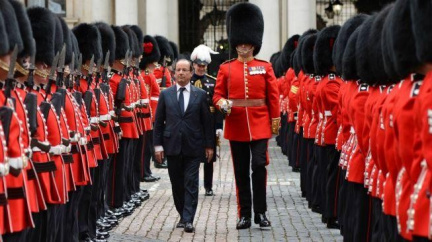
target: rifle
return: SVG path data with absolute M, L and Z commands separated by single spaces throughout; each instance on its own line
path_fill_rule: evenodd
M 59 53 L 57 53 L 52 63 L 49 78 L 48 83 L 47 83 L 45 91 L 46 91 L 45 101 L 46 101 L 48 97 L 51 93 L 51 89 L 52 83 L 54 83 L 56 80 L 56 71 L 57 65 L 59 58 Z

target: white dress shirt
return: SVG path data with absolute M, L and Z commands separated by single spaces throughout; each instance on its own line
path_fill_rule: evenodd
M 186 88 L 183 92 L 184 100 L 184 111 L 186 112 L 190 97 L 191 87 L 190 81 L 186 86 L 184 86 Z M 176 84 L 177 96 L 177 100 L 179 100 L 180 89 L 182 86 Z

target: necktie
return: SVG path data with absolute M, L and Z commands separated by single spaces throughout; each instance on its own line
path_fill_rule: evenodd
M 182 116 L 184 113 L 184 97 L 183 92 L 185 89 L 185 87 L 182 87 L 178 90 L 180 91 L 179 96 L 179 100 L 178 100 Z

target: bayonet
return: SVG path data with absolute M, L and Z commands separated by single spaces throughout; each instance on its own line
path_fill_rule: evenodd
M 51 67 L 48 83 L 46 86 L 46 90 L 45 90 L 47 94 L 45 98 L 46 99 L 47 99 L 49 95 L 47 95 L 51 93 L 51 86 L 54 81 L 55 83 L 56 78 L 55 74 L 56 72 L 57 66 L 59 59 L 59 53 L 57 53 L 53 60 Z
M 103 82 L 106 82 L 108 79 L 109 67 L 110 69 L 109 63 L 110 51 L 108 50 L 106 54 L 105 59 L 103 70 L 102 79 Z
M 124 62 L 123 65 L 124 63 L 123 74 L 125 77 L 126 73 L 128 73 L 129 61 L 128 62 L 129 56 L 129 50 L 127 50 L 125 56 Z
M 68 75 L 67 82 L 65 84 L 67 88 L 71 88 L 73 87 L 72 82 L 73 84 L 73 79 L 76 73 L 75 64 L 75 54 L 76 53 L 72 52 L 72 57 L 70 65 L 69 63 L 70 74 Z
M 58 87 L 62 87 L 63 86 L 64 74 L 65 54 L 66 56 L 66 47 L 64 44 L 63 47 L 60 53 L 57 69 L 57 85 Z
M 35 61 L 35 51 L 30 57 L 30 64 L 28 69 L 29 71 L 28 78 L 26 84 L 28 88 L 32 88 L 34 85 L 34 79 Z M 32 38 L 33 45 L 36 46 L 35 40 Z
M 9 69 L 6 81 L 5 82 L 5 94 L 6 98 L 5 102 L 7 102 L 9 97 L 11 96 L 11 91 L 14 87 L 13 86 L 15 79 L 14 80 L 15 66 L 16 62 L 18 53 L 18 47 L 16 44 L 11 55 L 9 67 Z
M 88 87 L 89 89 L 90 87 L 90 85 L 92 81 L 93 76 L 94 64 L 94 56 L 93 54 L 89 64 L 88 75 L 87 74 L 88 80 L 87 79 Z
M 75 81 L 76 81 L 75 84 L 78 88 L 79 87 L 80 81 L 82 74 L 82 69 L 81 71 L 82 65 L 82 55 L 80 52 L 77 65 Z
M 101 76 L 101 72 L 100 69 L 103 59 L 101 58 L 99 58 L 96 65 L 96 85 L 97 85 Z

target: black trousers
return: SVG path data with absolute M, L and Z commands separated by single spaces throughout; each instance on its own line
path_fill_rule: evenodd
M 337 220 L 337 214 L 339 185 L 340 179 L 339 181 L 340 171 L 338 165 L 340 156 L 340 152 L 335 149 L 335 145 L 328 145 L 324 147 L 325 153 L 325 157 L 326 157 L 325 161 L 327 161 L 325 174 L 326 178 L 325 197 L 326 198 L 324 210 L 324 214 L 323 214 L 326 219 Z
M 151 159 L 154 153 L 153 138 L 153 130 L 149 130 L 145 132 L 144 152 L 143 167 L 143 173 L 141 174 L 141 178 L 147 177 L 151 175 L 152 175 L 151 169 L 150 166 Z
M 373 205 L 372 212 L 373 210 L 372 217 L 372 226 L 371 237 L 371 241 L 384 241 L 382 237 L 382 236 L 384 232 L 382 225 L 383 225 L 382 217 L 383 218 L 382 202 L 380 199 L 376 198 L 372 198 L 372 207 Z
M 66 219 L 65 230 L 63 238 L 61 241 L 70 242 L 78 241 L 79 239 L 79 232 L 78 213 L 78 209 L 83 190 L 81 186 L 77 186 L 76 189 L 78 190 L 69 192 L 69 201 L 66 205 Z
M 126 138 L 121 138 L 119 145 L 119 153 L 116 155 L 111 164 L 111 168 L 112 172 L 110 174 L 110 181 L 111 185 L 109 191 L 110 207 L 114 208 L 118 208 L 123 206 L 124 201 L 126 201 L 126 195 L 125 193 L 127 180 L 126 180 L 125 176 L 127 172 L 127 164 L 129 159 L 130 161 L 130 157 L 132 150 L 132 139 Z
M 200 162 L 202 159 L 202 157 L 192 157 L 180 155 L 176 156 L 167 156 L 168 166 L 168 171 L 172 187 L 172 191 L 175 205 L 176 209 L 184 222 L 193 222 L 198 202 L 199 171 Z
M 111 154 L 107 160 L 106 161 L 105 170 L 105 174 L 104 193 L 105 197 L 104 198 L 104 205 L 103 214 L 105 214 L 107 210 L 111 209 L 110 208 L 109 203 L 109 192 L 112 187 L 110 184 L 111 184 L 110 179 L 112 172 L 112 164 L 115 157 L 115 154 Z
M 31 229 L 27 235 L 29 239 L 34 242 L 40 242 L 45 241 L 46 236 L 45 235 L 44 231 L 46 231 L 46 225 L 47 211 L 45 210 L 43 211 L 38 212 L 40 213 L 32 213 L 33 220 L 35 225 L 35 228 Z M 3 239 L 5 240 L 4 236 Z
M 300 186 L 302 193 L 302 197 L 307 197 L 307 193 L 311 193 L 311 187 L 309 191 L 308 188 L 308 164 L 313 161 L 314 151 L 313 153 L 314 141 L 313 139 L 307 139 L 305 140 L 306 152 L 306 162 L 302 162 L 300 165 Z
M 301 147 L 300 140 L 300 134 L 298 134 L 294 132 L 293 136 L 292 147 L 292 158 L 293 159 L 289 160 L 289 165 L 294 168 L 295 167 L 299 164 L 300 158 L 300 151 Z
M 135 153 L 135 157 L 133 161 L 133 176 L 132 193 L 136 193 L 140 191 L 140 186 L 141 175 L 144 169 L 143 166 L 144 162 L 144 158 L 145 134 L 139 136 L 139 139 L 135 142 L 137 143 Z
M 97 180 L 96 168 L 90 168 L 90 174 L 93 184 L 89 184 L 83 187 L 82 195 L 79 206 L 78 211 L 79 229 L 79 233 L 81 238 L 87 236 L 91 238 L 96 238 L 96 219 L 97 207 L 96 192 L 94 186 L 98 186 L 96 184 Z
M 242 217 L 251 217 L 252 199 L 250 184 L 250 168 L 252 163 L 252 181 L 253 199 L 254 213 L 263 213 L 267 211 L 266 194 L 266 185 L 267 175 L 266 164 L 268 157 L 267 158 L 268 139 L 262 139 L 249 142 L 244 142 L 230 141 L 231 150 L 235 176 L 237 189 L 237 196 L 239 216 Z
M 127 159 L 124 176 L 125 178 L 125 188 L 124 186 L 125 192 L 125 196 L 124 201 L 126 202 L 130 200 L 133 193 L 134 175 L 135 154 L 137 149 L 138 139 L 131 139 L 131 142 Z
M 320 164 L 322 157 L 321 158 L 322 152 L 322 147 L 317 145 L 314 145 L 314 149 L 315 153 L 313 163 L 310 164 L 312 172 L 310 177 L 312 185 L 311 198 L 312 196 L 311 204 L 315 209 L 315 211 L 322 213 L 323 206 L 323 202 L 324 196 L 322 189 L 323 185 L 321 184 L 322 180 L 322 175 L 323 171 L 324 170 L 320 169 Z
M 288 161 L 288 165 L 289 163 L 290 165 L 294 158 L 293 157 L 293 139 L 295 126 L 295 122 L 289 122 L 291 123 L 287 123 L 287 134 L 285 138 L 286 138 L 286 145 Z
M 302 164 L 304 165 L 301 167 L 305 167 L 305 171 L 304 174 L 305 178 L 304 179 L 306 182 L 306 198 L 308 202 L 309 207 L 313 207 L 313 203 L 314 193 L 313 193 L 315 186 L 313 183 L 313 176 L 314 168 L 316 163 L 317 151 L 317 146 L 313 143 L 315 142 L 309 142 L 308 144 L 309 158 L 306 164 Z
M 281 128 L 279 133 L 280 145 L 282 152 L 285 155 L 287 155 L 286 143 L 287 131 L 287 115 L 285 114 L 286 115 L 281 115 Z
M 213 171 L 214 163 L 213 161 L 209 162 L 205 161 L 204 164 L 204 188 L 207 189 L 212 189 L 213 181 Z
M 347 195 L 349 198 L 346 205 L 346 216 L 344 219 L 345 226 L 344 230 L 344 240 L 351 241 L 370 241 L 370 235 L 371 227 L 370 214 L 371 198 L 367 195 L 367 191 L 363 184 L 348 182 L 348 193 Z

